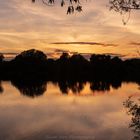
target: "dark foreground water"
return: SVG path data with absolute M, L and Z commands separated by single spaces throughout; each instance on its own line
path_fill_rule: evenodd
M 140 92 L 139 85 L 135 83 L 123 83 L 118 87 L 114 87 L 105 83 L 95 83 L 89 84 L 88 82 L 81 85 L 78 82 L 74 85 L 69 86 L 63 83 L 59 84 L 50 82 L 42 84 L 37 87 L 30 85 L 22 85 L 17 83 L 5 82 L 1 82 L 0 91 L 1 91 L 0 96 L 0 140 L 66 140 L 130 140 L 134 137 L 134 133 L 132 131 L 129 127 L 129 124 L 131 120 L 131 116 L 126 115 L 126 110 L 123 105 L 123 103 L 128 97 L 132 95 L 136 98 L 140 98 Z

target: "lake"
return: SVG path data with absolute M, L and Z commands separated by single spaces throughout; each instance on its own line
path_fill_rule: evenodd
M 131 116 L 127 115 L 126 110 L 122 103 L 130 96 L 134 96 L 137 100 L 140 96 L 140 89 L 138 84 L 130 82 L 128 83 L 126 82 L 114 84 L 103 82 L 91 82 L 93 83 L 85 82 L 81 83 L 75 82 L 58 82 L 46 82 L 36 83 L 36 81 L 33 83 L 27 82 L 27 83 L 15 81 L 1 81 L 0 86 L 0 140 L 130 140 L 134 137 L 134 133 L 132 131 L 129 127 L 129 124 L 131 120 Z

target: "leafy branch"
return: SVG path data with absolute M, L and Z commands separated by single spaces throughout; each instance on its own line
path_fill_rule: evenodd
M 130 115 L 131 115 L 131 122 L 129 126 L 132 130 L 134 134 L 134 138 L 132 139 L 137 140 L 139 140 L 140 138 L 140 104 L 136 102 L 133 100 L 132 101 L 132 96 L 128 98 L 124 103 L 124 107 L 127 108 L 127 114 Z
M 60 3 L 61 7 L 66 6 L 64 5 L 68 4 L 67 13 L 68 14 L 72 14 L 76 11 L 77 12 L 81 12 L 82 10 L 82 6 L 80 2 L 80 0 L 61 0 Z M 53 6 L 54 5 L 56 0 L 42 0 L 43 4 L 44 4 L 48 6 Z M 37 2 L 35 1 L 37 0 L 32 0 L 33 3 Z
M 110 10 L 114 10 L 114 11 L 119 13 L 121 14 L 123 18 L 122 17 L 122 21 L 124 24 L 125 25 L 127 24 L 130 18 L 130 14 L 132 10 L 140 10 L 140 0 L 109 0 L 109 6 Z M 60 3 L 61 7 L 66 6 L 64 5 L 68 5 L 67 8 L 67 14 L 73 14 L 75 12 L 81 12 L 82 10 L 81 0 L 60 0 Z M 53 6 L 56 2 L 56 0 L 39 0 L 44 4 L 48 6 Z M 33 4 L 34 3 L 38 0 L 32 0 Z
M 132 10 L 140 10 L 140 0 L 109 0 L 110 8 L 110 10 L 113 10 L 120 13 L 123 17 L 122 22 L 123 20 L 124 25 L 128 23 L 126 22 L 128 22 L 130 18 L 130 14 Z

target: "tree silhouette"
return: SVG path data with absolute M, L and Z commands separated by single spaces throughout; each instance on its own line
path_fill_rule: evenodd
M 4 59 L 4 55 L 0 53 L 0 61 L 1 63 Z
M 139 140 L 140 138 L 140 104 L 139 103 L 140 99 L 137 101 L 139 102 L 132 100 L 132 96 L 130 97 L 123 103 L 125 107 L 126 109 L 127 107 L 127 114 L 130 115 L 131 115 L 131 124 L 130 122 L 129 126 L 132 130 L 134 134 L 134 138 L 132 139 L 137 140 Z
M 67 61 L 70 57 L 68 53 L 62 53 L 61 57 L 60 55 L 60 60 L 63 61 Z
M 11 71 L 6 73 L 13 73 L 13 77 L 19 77 L 17 78 L 22 77 L 23 79 L 26 75 L 26 77 L 34 78 L 41 77 L 41 79 L 47 74 L 46 70 L 47 56 L 41 51 L 33 49 L 29 49 L 31 50 L 24 51 L 19 54 L 12 60 L 6 64 L 6 61 L 5 64 L 5 70 L 2 71 L 4 72 L 5 74 L 7 70 L 8 72 L 9 66 Z
M 31 50 L 24 51 L 15 57 L 14 61 L 21 62 L 34 63 L 38 63 L 46 61 L 47 57 L 43 52 L 38 50 L 33 49 L 29 49 Z

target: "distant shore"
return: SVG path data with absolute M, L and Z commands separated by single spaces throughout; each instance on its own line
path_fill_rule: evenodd
M 58 59 L 56 59 L 48 58 L 46 54 L 38 50 L 32 49 L 23 52 L 15 56 L 12 60 L 7 61 L 6 62 L 4 57 L 1 53 L 0 60 L 0 79 L 7 79 L 9 80 L 21 78 L 30 79 L 37 79 L 58 80 L 64 80 L 68 79 L 77 80 L 90 80 L 90 81 L 94 79 L 101 80 L 111 80 L 132 81 L 140 81 L 140 60 L 139 58 L 135 58 L 123 60 L 120 58 L 116 56 L 106 55 L 96 54 L 92 54 L 88 60 L 83 56 L 80 54 L 76 54 L 70 55 L 67 53 L 62 53 Z
M 103 53 L 99 55 L 109 55 L 113 57 L 116 57 L 114 56 L 121 58 L 122 60 L 133 59 L 140 59 L 140 56 L 136 56 L 138 57 L 134 56 L 133 57 L 131 56 L 123 56 L 123 57 L 118 54 L 108 53 Z M 7 52 L 2 53 L 0 53 L 4 55 L 4 59 L 5 61 L 9 61 L 13 60 L 16 56 L 20 54 L 21 53 L 8 52 L 6 53 Z M 53 53 L 44 53 L 49 57 L 47 58 L 54 59 L 58 59 L 61 55 L 60 51 L 58 54 L 57 52 L 58 57 L 52 57 Z M 92 54 L 93 53 L 78 53 L 87 59 L 89 59 Z

